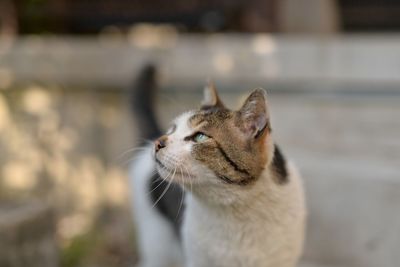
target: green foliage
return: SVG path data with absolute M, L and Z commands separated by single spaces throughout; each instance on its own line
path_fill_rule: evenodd
M 83 266 L 84 262 L 88 255 L 92 253 L 94 249 L 95 245 L 99 239 L 99 235 L 94 232 L 89 232 L 82 235 L 78 236 L 71 240 L 69 244 L 64 248 L 62 249 L 61 256 L 61 267 L 76 267 Z

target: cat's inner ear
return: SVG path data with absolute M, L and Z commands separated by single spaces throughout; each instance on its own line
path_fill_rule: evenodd
M 203 100 L 201 104 L 201 109 L 204 110 L 216 107 L 223 108 L 225 107 L 218 95 L 218 94 L 213 82 L 211 81 L 209 81 L 207 85 L 205 87 L 203 93 Z
M 244 132 L 246 136 L 256 139 L 261 136 L 265 133 L 270 131 L 270 121 L 268 109 L 267 104 L 267 100 L 266 91 L 263 89 L 255 89 L 248 97 L 240 109 L 237 113 L 239 117 L 239 128 Z

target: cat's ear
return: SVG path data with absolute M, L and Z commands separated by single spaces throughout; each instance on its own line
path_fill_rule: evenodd
M 204 110 L 209 109 L 215 107 L 223 108 L 225 107 L 219 97 L 216 89 L 214 83 L 210 80 L 206 86 L 205 85 L 203 96 L 203 100 L 201 104 L 201 109 Z
M 270 119 L 267 104 L 267 99 L 266 90 L 258 88 L 253 91 L 248 97 L 238 112 L 240 122 L 240 129 L 244 132 L 246 136 L 256 139 L 261 136 L 266 132 L 270 132 Z

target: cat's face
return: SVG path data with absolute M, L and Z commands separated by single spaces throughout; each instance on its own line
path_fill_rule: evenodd
M 208 86 L 205 90 L 205 100 L 199 110 L 189 111 L 176 118 L 167 133 L 155 141 L 155 158 L 158 172 L 164 179 L 176 182 L 187 187 L 199 185 L 224 186 L 236 187 L 249 185 L 256 181 L 270 159 L 268 152 L 273 145 L 270 136 L 270 125 L 266 101 L 265 90 L 257 89 L 253 91 L 239 110 L 233 111 L 224 107 L 213 86 Z

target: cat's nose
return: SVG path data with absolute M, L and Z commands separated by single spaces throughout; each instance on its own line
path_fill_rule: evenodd
M 166 147 L 166 143 L 168 138 L 165 134 L 164 136 L 162 136 L 155 141 L 155 152 L 157 152 L 163 148 Z

